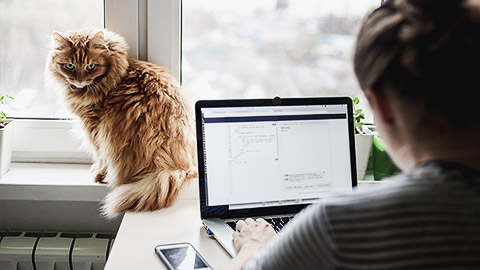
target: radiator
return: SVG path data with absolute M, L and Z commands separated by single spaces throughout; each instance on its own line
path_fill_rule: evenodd
M 0 231 L 0 270 L 100 270 L 104 268 L 109 253 L 114 241 L 115 234 L 92 233 L 44 232 L 4 232 Z

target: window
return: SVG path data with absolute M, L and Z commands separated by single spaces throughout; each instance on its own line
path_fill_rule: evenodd
M 129 44 L 129 56 L 153 62 L 168 67 L 176 78 L 180 78 L 180 1 L 166 0 L 95 0 L 82 1 L 68 0 L 58 2 L 54 0 L 34 0 L 16 1 L 0 0 L 0 46 L 0 90 L 14 96 L 15 100 L 6 108 L 2 107 L 9 117 L 17 118 L 15 129 L 15 139 L 12 160 L 17 161 L 54 162 L 91 162 L 87 152 L 81 148 L 71 131 L 73 124 L 70 113 L 62 107 L 62 103 L 55 89 L 44 88 L 44 70 L 49 38 L 53 30 L 64 31 L 86 27 L 108 28 L 122 35 Z M 22 43 L 28 43 L 30 50 L 28 55 L 19 48 Z
M 90 26 L 100 28 L 104 26 L 124 36 L 130 45 L 129 55 L 167 67 L 175 77 L 182 80 L 184 90 L 191 99 L 271 97 L 278 95 L 285 97 L 339 95 L 358 95 L 360 92 L 352 71 L 352 51 L 360 22 L 367 11 L 379 5 L 379 0 L 264 0 L 260 1 L 184 0 L 87 0 L 83 1 L 67 0 L 62 1 L 50 0 L 0 0 L 0 91 L 13 95 L 16 99 L 4 109 L 9 117 L 36 119 L 17 121 L 13 160 L 20 161 L 83 162 L 88 161 L 88 155 L 78 145 L 69 132 L 72 125 L 69 112 L 61 106 L 61 102 L 55 90 L 44 87 L 44 70 L 49 38 L 53 30 L 62 31 Z M 44 120 L 61 118 L 66 120 Z
M 15 135 L 12 160 L 17 161 L 69 162 L 89 162 L 90 158 L 86 152 L 80 148 L 71 132 L 72 120 L 57 120 L 71 117 L 70 112 L 64 107 L 56 90 L 46 86 L 44 76 L 47 53 L 49 49 L 50 37 L 53 31 L 65 31 L 87 27 L 104 28 L 104 2 L 100 0 L 87 0 L 83 1 L 67 0 L 63 1 L 47 0 L 24 0 L 20 1 L 0 0 L 0 91 L 14 96 L 15 100 L 9 102 L 2 108 L 9 117 L 20 119 L 15 121 Z
M 8 103 L 4 110 L 8 116 L 27 118 L 62 118 L 69 117 L 70 113 L 63 107 L 55 90 L 45 86 L 44 77 L 45 61 L 49 46 L 50 36 L 54 30 L 59 32 L 87 27 L 104 28 L 104 19 L 103 0 L 86 0 L 82 1 L 68 0 L 63 1 L 51 0 L 30 0 L 12 1 L 0 0 L 0 42 L 1 46 L 0 55 L 0 91 L 13 95 L 16 101 Z
M 269 0 L 255 1 L 190 0 L 184 1 L 183 12 L 183 27 L 182 74 L 184 89 L 192 99 L 244 98 L 273 97 L 326 96 L 339 95 L 356 96 L 362 95 L 353 72 L 352 55 L 357 33 L 365 14 L 380 4 L 380 0 Z M 366 109 L 366 100 L 360 104 Z

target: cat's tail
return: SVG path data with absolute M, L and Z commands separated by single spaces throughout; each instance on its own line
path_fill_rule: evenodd
M 144 175 L 141 179 L 135 182 L 121 185 L 114 187 L 105 198 L 101 210 L 102 214 L 108 218 L 114 218 L 120 213 L 127 210 L 138 211 L 154 211 L 171 206 L 177 197 L 180 189 L 184 182 L 197 176 L 196 170 L 191 170 L 187 171 L 181 170 L 166 170 L 158 172 Z

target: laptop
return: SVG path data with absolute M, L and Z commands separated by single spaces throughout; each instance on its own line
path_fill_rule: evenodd
M 240 219 L 261 217 L 270 222 L 277 232 L 304 207 L 317 202 L 332 192 L 343 191 L 350 191 L 357 185 L 353 123 L 351 98 L 345 97 L 309 98 L 277 98 L 271 99 L 210 100 L 198 101 L 195 106 L 199 176 L 200 205 L 201 217 L 204 226 L 209 234 L 213 236 L 232 257 L 236 254 L 233 244 L 232 234 L 235 229 L 235 222 Z

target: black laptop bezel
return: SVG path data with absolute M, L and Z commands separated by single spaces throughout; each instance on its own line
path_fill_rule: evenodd
M 252 217 L 259 216 L 283 214 L 296 214 L 309 204 L 272 207 L 231 210 L 228 209 L 228 205 L 224 206 L 206 206 L 206 187 L 204 163 L 204 149 L 203 130 L 201 109 L 206 108 L 247 107 L 274 106 L 322 105 L 339 104 L 347 104 L 347 115 L 350 151 L 352 187 L 357 187 L 357 182 L 354 133 L 352 99 L 348 97 L 284 98 L 277 97 L 273 99 L 250 99 L 228 100 L 200 100 L 196 102 L 195 107 L 198 166 L 200 202 L 201 218 L 219 218 L 224 219 L 251 216 Z

